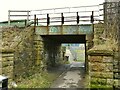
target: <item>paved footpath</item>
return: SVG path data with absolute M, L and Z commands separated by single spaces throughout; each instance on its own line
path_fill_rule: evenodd
M 85 77 L 84 68 L 84 63 L 82 62 L 72 62 L 69 66 L 68 68 L 67 66 L 67 70 L 60 75 L 58 79 L 54 81 L 54 82 L 51 86 L 51 88 L 84 88 Z

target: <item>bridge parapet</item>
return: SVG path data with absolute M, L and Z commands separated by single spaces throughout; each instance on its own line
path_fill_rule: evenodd
M 59 25 L 63 24 L 65 25 L 69 25 L 74 24 L 72 25 L 81 24 L 91 24 L 91 20 L 92 20 L 96 21 L 94 22 L 103 21 L 103 4 L 99 4 L 99 5 L 81 6 L 75 7 L 70 7 L 58 8 L 50 9 L 34 10 L 9 10 L 8 13 L 8 23 L 10 24 L 11 21 L 18 20 L 26 20 L 25 24 L 29 24 L 29 22 L 33 22 L 36 23 L 34 22 L 35 18 L 34 15 L 36 15 L 36 22 L 37 20 L 36 24 L 41 26 L 42 25 Z
M 90 25 L 64 25 L 60 26 L 62 25 L 56 26 L 42 26 L 38 27 L 40 26 L 36 27 L 35 33 L 37 34 L 44 35 L 51 35 L 58 34 L 56 35 L 67 34 L 92 34 L 93 32 L 92 25 L 88 24 Z

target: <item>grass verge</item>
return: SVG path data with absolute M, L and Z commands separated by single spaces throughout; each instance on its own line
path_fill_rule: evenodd
M 19 82 L 17 85 L 19 86 L 16 88 L 49 88 L 53 82 L 59 75 L 59 73 L 54 73 L 42 72 L 42 74 L 40 74 L 38 73 L 27 78 L 22 80 L 22 82 Z

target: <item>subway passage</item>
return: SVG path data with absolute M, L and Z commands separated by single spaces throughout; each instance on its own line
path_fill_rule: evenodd
M 50 67 L 56 68 L 56 65 L 57 67 L 59 61 L 65 62 L 56 70 L 61 70 L 63 71 L 55 81 L 51 84 L 51 88 L 84 88 L 86 83 L 85 82 L 85 76 L 86 64 L 87 64 L 85 59 L 86 45 L 86 40 L 85 35 L 43 35 L 42 37 L 45 43 L 45 48 L 44 46 L 46 56 L 47 56 L 46 58 L 48 62 L 48 70 L 50 70 Z

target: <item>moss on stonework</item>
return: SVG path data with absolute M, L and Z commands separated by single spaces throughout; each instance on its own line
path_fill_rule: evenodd
M 90 55 L 113 55 L 114 53 L 111 47 L 110 47 L 106 45 L 97 45 L 95 46 L 91 49 L 86 52 Z
M 107 84 L 107 80 L 106 79 L 96 78 L 91 78 L 91 84 L 102 85 L 106 85 Z
M 113 55 L 113 51 L 107 50 L 89 50 L 87 53 L 90 55 Z
M 3 53 L 12 53 L 16 50 L 12 49 L 10 49 L 6 48 L 8 49 L 4 48 L 6 49 L 2 48 L 0 51 Z
M 102 90 L 106 90 L 104 89 L 109 90 L 113 90 L 113 87 L 110 85 L 103 85 L 93 84 L 89 87 L 94 89 L 97 90 L 95 89 L 100 90 L 98 89 Z

